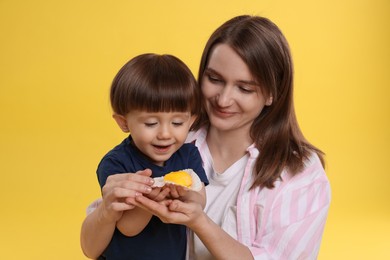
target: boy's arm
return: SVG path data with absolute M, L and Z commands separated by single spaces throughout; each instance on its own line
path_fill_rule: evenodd
M 128 210 L 123 213 L 122 217 L 118 220 L 116 225 L 119 231 L 126 236 L 130 236 L 129 237 L 137 235 L 144 229 L 149 222 L 152 216 L 153 215 L 139 207 L 135 207 L 134 209 Z M 153 188 L 149 194 L 142 194 L 144 195 L 139 194 L 136 196 L 145 196 L 153 200 L 158 202 L 164 200 L 171 190 L 168 188 Z
M 140 233 L 146 226 L 149 222 L 152 216 L 150 213 L 138 207 L 136 207 L 133 209 L 125 211 L 120 219 L 117 223 L 116 225 L 120 232 L 126 236 L 130 236 L 128 237 L 134 236 Z

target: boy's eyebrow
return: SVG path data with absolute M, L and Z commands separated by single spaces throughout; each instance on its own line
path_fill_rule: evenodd
M 236 82 L 248 85 L 260 86 L 261 85 L 257 82 L 253 80 L 239 80 Z M 205 72 L 207 72 L 215 74 L 220 77 L 223 77 L 220 73 L 213 69 L 209 67 L 205 69 Z

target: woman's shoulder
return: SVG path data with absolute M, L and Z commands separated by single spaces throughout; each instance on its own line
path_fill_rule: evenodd
M 317 153 L 313 152 L 312 152 L 308 159 L 304 162 L 304 167 L 301 173 L 302 175 L 306 175 L 311 176 L 315 179 L 320 178 L 325 180 L 328 181 L 327 179 L 325 170 L 323 165 Z
M 260 189 L 258 197 L 258 203 L 263 204 L 267 202 L 272 208 L 284 207 L 283 203 L 291 202 L 296 204 L 309 206 L 312 203 L 316 208 L 326 207 L 329 205 L 331 194 L 330 184 L 320 160 L 316 153 L 312 153 L 305 163 L 304 169 L 300 172 L 294 175 L 287 171 L 288 170 L 283 171 L 281 178 L 275 182 L 275 187 L 271 189 Z
M 325 170 L 318 155 L 313 152 L 304 163 L 303 169 L 297 174 L 293 175 L 287 170 L 282 173 L 282 183 L 285 182 L 284 185 L 287 190 L 295 189 L 299 189 L 301 187 L 310 186 L 314 184 L 329 186 L 329 181 L 326 174 Z

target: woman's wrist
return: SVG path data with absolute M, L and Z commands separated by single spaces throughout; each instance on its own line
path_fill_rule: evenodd
M 211 222 L 210 222 L 211 220 L 203 210 L 202 210 L 201 214 L 200 214 L 196 217 L 195 217 L 193 221 L 189 223 L 188 227 L 193 231 L 196 233 L 201 232 L 203 228 L 204 229 L 207 229 Z
M 107 211 L 103 204 L 103 202 L 97 209 L 97 215 L 98 213 L 97 221 L 99 224 L 104 225 L 112 225 L 110 224 L 116 225 L 116 223 L 120 218 L 120 213 L 118 212 L 113 212 L 111 213 Z

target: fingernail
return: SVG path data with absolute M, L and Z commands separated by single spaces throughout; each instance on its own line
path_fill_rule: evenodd
M 149 193 L 150 192 L 152 191 L 151 187 L 145 187 L 145 191 Z

